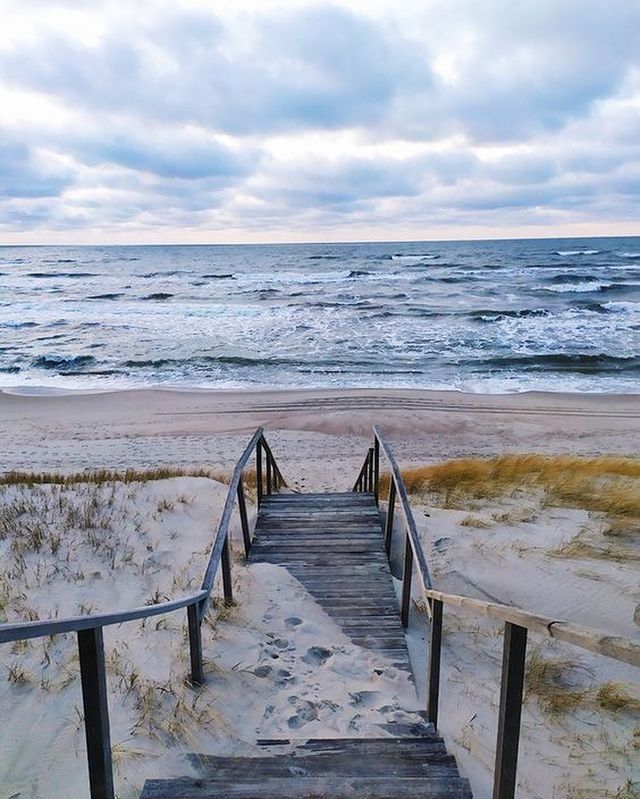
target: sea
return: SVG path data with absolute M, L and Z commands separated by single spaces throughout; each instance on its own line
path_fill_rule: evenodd
M 0 386 L 27 392 L 66 389 L 100 390 L 148 386 L 221 388 L 382 387 L 446 389 L 491 393 L 528 391 L 635 392 L 640 391 L 640 238 L 619 238 L 265 245 L 149 246 L 0 246 Z

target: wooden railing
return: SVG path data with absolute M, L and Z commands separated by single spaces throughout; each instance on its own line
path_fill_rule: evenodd
M 77 632 L 91 799 L 114 799 L 114 791 L 103 637 L 103 627 L 173 612 L 186 607 L 187 611 L 190 657 L 191 683 L 197 686 L 204 682 L 202 655 L 201 624 L 211 597 L 218 568 L 221 567 L 224 601 L 228 604 L 233 602 L 229 532 L 229 527 L 234 504 L 237 499 L 245 551 L 248 556 L 251 544 L 243 481 L 243 472 L 255 449 L 256 457 L 256 490 L 259 505 L 263 496 L 278 491 L 285 483 L 271 451 L 264 437 L 263 429 L 259 428 L 250 439 L 234 469 L 222 514 L 215 536 L 200 590 L 191 595 L 166 602 L 121 611 L 101 613 L 69 618 L 0 625 L 0 644 L 70 632 Z
M 504 635 L 495 765 L 494 770 L 493 799 L 513 799 L 515 792 L 528 633 L 532 632 L 577 646 L 640 668 L 640 643 L 626 637 L 611 635 L 562 620 L 544 617 L 509 606 L 441 592 L 433 588 L 421 540 L 417 531 L 400 470 L 390 447 L 379 429 L 374 427 L 374 445 L 369 450 L 353 490 L 372 493 L 378 503 L 380 478 L 379 461 L 381 451 L 385 455 L 390 467 L 389 492 L 385 530 L 385 545 L 388 556 L 391 552 L 395 501 L 399 496 L 405 525 L 405 549 L 401 597 L 401 616 L 404 627 L 408 625 L 411 599 L 411 576 L 416 562 L 431 620 L 430 647 L 427 681 L 427 718 L 437 727 L 440 685 L 443 610 L 445 604 L 473 614 L 504 622 Z

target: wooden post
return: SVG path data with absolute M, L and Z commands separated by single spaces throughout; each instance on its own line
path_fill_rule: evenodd
M 256 475 L 257 495 L 258 507 L 262 500 L 263 493 L 262 476 L 262 448 L 260 440 L 256 446 Z
M 201 623 L 199 604 L 195 604 L 187 606 L 191 675 L 191 683 L 195 686 L 199 686 L 203 684 L 204 680 L 202 657 Z
M 229 532 L 227 531 L 221 555 L 221 561 L 223 584 L 224 600 L 226 605 L 231 605 L 233 601 L 231 570 L 230 548 L 229 539 Z
M 78 642 L 88 763 L 91 799 L 114 799 L 114 792 L 106 682 L 103 636 L 102 627 L 78 631 Z
M 272 494 L 273 490 L 273 484 L 272 467 L 271 458 L 268 452 L 266 454 L 266 484 L 267 488 L 266 491 L 267 495 Z
M 390 477 L 388 504 L 385 531 L 385 548 L 388 558 L 390 557 L 393 531 L 394 516 L 396 495 L 396 486 L 392 474 Z
M 372 494 L 373 491 L 373 470 L 374 452 L 374 448 L 369 448 L 368 453 L 368 458 L 367 481 L 367 491 Z
M 524 679 L 527 637 L 527 628 L 507 622 L 505 624 L 498 727 L 493 794 L 493 799 L 513 799 L 515 793 Z
M 374 498 L 377 506 L 379 503 L 379 472 L 380 450 L 377 435 L 374 439 L 373 475 L 373 484 Z
M 431 625 L 430 650 L 427 687 L 428 685 L 427 713 L 428 721 L 432 723 L 437 731 L 439 695 L 441 652 L 443 607 L 443 602 L 439 600 L 432 600 L 432 612 Z
M 410 607 L 413 558 L 413 552 L 410 541 L 409 532 L 406 536 L 402 585 L 402 594 L 401 617 L 402 625 L 405 629 L 408 625 Z
M 241 523 L 244 545 L 246 558 L 248 557 L 250 552 L 251 542 L 246 506 L 242 476 L 240 476 L 237 493 L 238 506 Z

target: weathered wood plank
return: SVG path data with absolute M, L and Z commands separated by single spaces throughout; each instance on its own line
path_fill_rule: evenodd
M 315 777 L 304 779 L 276 778 L 258 779 L 254 781 L 206 781 L 201 779 L 184 777 L 172 780 L 147 780 L 140 799 L 308 799 L 312 797 L 322 797 L 326 799 L 344 799 L 345 795 L 353 799 L 414 799 L 417 795 L 424 799 L 471 799 L 471 793 L 467 781 L 448 774 L 444 776 L 394 777 L 385 780 L 372 778 Z

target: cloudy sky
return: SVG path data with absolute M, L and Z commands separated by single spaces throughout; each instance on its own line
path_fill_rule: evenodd
M 0 243 L 221 242 L 361 240 L 629 234 L 640 234 L 640 0 L 340 0 L 336 2 L 183 0 L 0 0 Z

